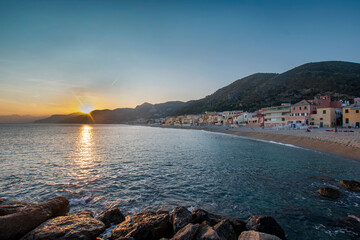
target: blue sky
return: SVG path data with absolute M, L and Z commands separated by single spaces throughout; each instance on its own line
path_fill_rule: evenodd
M 173 100 L 184 101 L 201 98 L 238 79 L 257 72 L 276 72 L 280 73 L 307 62 L 334 60 L 360 62 L 360 1 L 173 1 L 8 1 L 0 0 L 0 115 L 9 114 L 37 114 L 68 113 L 79 110 L 80 104 L 87 104 L 97 108 L 133 107 L 144 102 L 158 103 Z

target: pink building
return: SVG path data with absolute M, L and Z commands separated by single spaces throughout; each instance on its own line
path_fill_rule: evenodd
M 315 112 L 316 112 L 316 107 L 308 101 L 307 100 L 303 100 L 291 106 L 291 112 L 290 119 L 290 123 L 300 123 L 308 125 L 310 124 L 310 115 Z

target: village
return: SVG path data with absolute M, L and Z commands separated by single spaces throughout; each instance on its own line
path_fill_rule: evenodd
M 178 116 L 174 116 L 148 121 L 148 123 L 155 124 L 159 124 L 167 126 L 204 126 L 208 125 L 223 126 L 234 128 L 242 126 L 272 128 L 292 128 L 297 129 L 320 128 L 335 128 L 339 127 L 352 128 L 360 128 L 360 98 L 354 98 L 352 105 L 349 101 L 332 101 L 330 96 L 321 96 L 310 100 L 303 100 L 294 104 L 284 103 L 278 106 L 265 107 L 253 112 L 249 112 L 238 110 L 219 112 L 206 112 L 202 114 L 193 114 Z

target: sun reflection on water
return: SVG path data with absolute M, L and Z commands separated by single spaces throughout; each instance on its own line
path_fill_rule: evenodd
M 88 125 L 83 125 L 80 129 L 77 144 L 77 156 L 73 163 L 74 164 L 72 174 L 75 179 L 80 180 L 87 182 L 93 176 L 94 168 L 95 168 L 93 146 L 93 127 Z

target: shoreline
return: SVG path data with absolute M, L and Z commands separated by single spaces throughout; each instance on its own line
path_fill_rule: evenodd
M 290 144 L 299 147 L 316 151 L 335 155 L 348 158 L 355 160 L 360 161 L 360 148 L 353 146 L 348 145 L 333 141 L 328 141 L 321 139 L 317 139 L 309 137 L 298 136 L 290 135 L 279 133 L 274 133 L 270 131 L 247 131 L 249 130 L 243 131 L 243 127 L 237 128 L 212 127 L 211 126 L 189 127 L 165 126 L 147 125 L 153 127 L 168 128 L 179 129 L 183 129 L 202 130 L 210 132 L 229 134 L 247 138 L 249 139 L 270 141 L 285 144 Z M 294 131 L 303 131 L 301 130 L 291 130 Z

